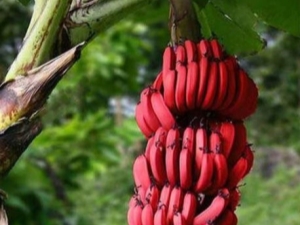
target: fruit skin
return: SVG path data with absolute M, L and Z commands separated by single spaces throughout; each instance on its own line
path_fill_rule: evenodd
M 237 218 L 234 212 L 231 210 L 227 208 L 220 216 L 217 220 L 216 223 L 218 225 L 237 225 Z
M 200 174 L 204 151 L 207 151 L 208 149 L 208 137 L 206 129 L 202 128 L 198 128 L 196 132 L 195 139 L 196 139 L 195 148 L 195 159 L 194 168 L 195 178 L 198 178 Z
M 173 225 L 187 225 L 186 221 L 182 214 L 179 212 L 177 212 L 173 217 Z
M 152 87 L 148 87 L 144 89 L 141 94 L 140 104 L 142 107 L 143 116 L 146 123 L 152 131 L 153 132 L 154 132 L 161 126 L 160 122 L 157 117 L 153 109 L 151 101 L 151 97 L 152 93 L 154 90 Z
M 159 208 L 164 207 L 167 209 L 169 205 L 170 198 L 172 190 L 173 189 L 169 183 L 166 183 L 162 188 L 161 190 L 159 202 Z
M 207 84 L 207 87 L 204 99 L 201 105 L 201 108 L 204 110 L 210 110 L 214 109 L 213 105 L 215 104 L 214 102 L 216 98 L 218 89 L 218 66 L 216 62 L 212 61 L 209 62 L 210 66 L 209 73 Z
M 137 188 L 141 187 L 145 192 L 151 184 L 151 180 L 150 177 L 151 175 L 149 170 L 149 166 L 146 158 L 145 155 L 139 155 L 135 160 L 133 166 L 133 175 L 135 184 Z
M 143 111 L 141 103 L 139 103 L 136 105 L 135 114 L 135 118 L 138 125 L 141 131 L 147 139 L 153 134 L 153 131 L 146 122 L 143 115 Z
M 187 64 L 189 64 L 189 63 L 197 61 L 198 57 L 197 52 L 197 45 L 193 42 L 189 40 L 186 40 L 184 44 L 184 46 L 186 50 L 187 60 Z
M 179 187 L 174 187 L 171 193 L 170 198 L 167 214 L 167 220 L 169 225 L 172 222 L 174 214 L 181 211 L 182 207 L 182 205 L 184 194 L 183 190 Z
M 143 209 L 142 212 L 141 217 L 142 225 L 154 225 L 154 213 L 151 205 L 150 204 L 146 204 Z
M 245 127 L 243 123 L 241 122 L 238 123 L 235 123 L 234 128 L 235 126 L 235 131 L 234 142 L 231 150 L 227 160 L 228 160 L 228 164 L 231 169 L 236 163 L 242 155 L 247 144 L 247 132 Z
M 166 155 L 165 160 L 166 168 L 166 172 L 169 183 L 173 186 L 174 186 L 179 183 L 179 163 L 180 147 L 181 149 L 180 142 L 180 131 L 176 128 L 169 130 L 167 135 L 166 142 Z
M 162 131 L 163 135 L 160 136 L 160 140 L 159 141 L 155 141 L 155 144 L 151 147 L 150 152 L 150 160 L 149 160 L 152 173 L 153 176 L 158 186 L 163 186 L 166 181 L 167 183 L 167 179 L 165 165 L 165 144 L 167 132 L 166 130 Z M 158 130 L 157 133 L 159 132 Z
M 219 81 L 218 86 L 218 93 L 216 97 L 215 102 L 213 106 L 216 110 L 219 110 L 223 105 L 226 99 L 226 95 L 228 91 L 229 87 L 229 83 L 228 85 L 229 80 L 229 76 L 225 62 L 221 61 L 217 63 L 218 65 L 218 71 L 219 69 L 218 78 Z
M 193 189 L 198 193 L 204 191 L 210 187 L 212 183 L 213 173 L 214 169 L 213 154 L 207 151 L 204 151 L 202 158 L 201 168 L 200 173 L 200 175 L 196 182 Z
M 194 158 L 195 152 L 195 131 L 193 127 L 189 126 L 186 128 L 185 128 L 182 139 L 182 147 L 183 149 L 187 149 L 189 152 L 191 157 Z
M 230 209 L 233 211 L 235 211 L 238 206 L 239 206 L 241 196 L 240 192 L 238 188 L 233 188 L 235 189 L 230 190 L 230 197 L 228 207 Z
M 174 70 L 175 68 L 175 62 L 176 58 L 173 48 L 169 46 L 170 47 L 166 47 L 164 52 L 163 55 L 163 61 L 162 70 L 163 74 L 164 74 L 170 70 Z
M 215 197 L 214 198 L 210 205 L 203 211 L 195 217 L 193 221 L 193 225 L 204 225 L 209 221 L 213 222 L 214 221 L 215 221 L 218 216 L 223 212 L 226 206 L 226 202 L 228 198 L 228 196 L 224 195 L 223 191 L 226 192 L 228 192 L 229 191 L 225 189 L 223 190 L 224 189 L 220 190 L 217 196 Z
M 214 132 L 214 131 L 210 134 L 209 139 L 209 147 L 210 151 L 214 153 L 215 154 L 224 152 L 222 150 L 222 144 L 220 134 L 218 132 Z
M 194 62 L 190 62 L 188 65 L 187 75 L 186 88 L 186 104 L 188 109 L 191 110 L 195 109 L 196 105 L 197 97 L 196 93 L 198 89 L 199 77 L 199 72 L 198 63 Z
M 176 65 L 177 77 L 176 87 L 175 98 L 176 106 L 179 114 L 182 114 L 187 111 L 186 98 L 186 91 L 187 73 L 187 68 L 183 65 L 178 64 Z
M 202 104 L 206 96 L 206 93 L 209 79 L 210 75 L 210 63 L 207 57 L 202 57 L 199 63 L 199 84 L 198 88 L 196 104 L 197 108 L 202 108 Z
M 190 153 L 187 148 L 183 148 L 180 153 L 179 169 L 180 175 L 180 186 L 183 190 L 187 190 L 191 187 L 192 183 L 192 158 Z
M 244 175 L 245 176 L 250 172 L 253 166 L 254 160 L 254 154 L 252 150 L 251 149 L 251 145 L 249 144 L 247 144 L 243 153 L 243 154 L 242 158 L 243 156 L 247 161 L 247 168 Z
M 160 195 L 160 191 L 156 185 L 155 184 L 151 184 L 148 188 L 145 197 L 146 195 L 146 202 L 151 205 L 152 209 L 155 211 L 156 211 L 159 201 Z
M 247 161 L 245 158 L 241 157 L 240 158 L 229 172 L 228 179 L 226 185 L 229 189 L 233 189 L 233 188 L 237 187 L 238 183 L 241 181 L 245 174 L 247 170 Z
M 178 46 L 177 47 L 175 52 L 176 56 L 176 64 L 179 63 L 177 64 L 186 65 L 187 63 L 187 56 L 186 51 L 184 46 L 180 45 Z
M 228 177 L 228 170 L 227 161 L 224 155 L 220 152 L 214 155 L 214 176 L 212 184 L 212 190 L 214 189 L 216 190 L 224 186 Z
M 197 44 L 198 54 L 199 56 L 200 54 L 201 58 L 208 58 L 212 57 L 212 51 L 211 46 L 208 40 L 202 39 L 204 40 L 202 40 Z
M 220 132 L 222 143 L 222 151 L 226 159 L 227 159 L 230 154 L 233 147 L 235 135 L 235 127 L 234 123 L 230 122 L 222 122 L 220 128 Z
M 171 70 L 167 72 L 164 74 L 163 81 L 163 86 L 164 90 L 163 95 L 166 106 L 169 108 L 172 113 L 176 113 L 178 112 L 175 99 L 176 87 L 177 78 L 177 74 L 175 70 Z
M 214 58 L 218 60 L 222 60 L 224 56 L 223 54 L 223 50 L 222 47 L 216 39 L 212 39 L 209 43 L 211 47 L 213 55 Z
M 187 225 L 188 225 L 192 224 L 194 217 L 196 213 L 197 203 L 197 199 L 195 195 L 191 192 L 186 192 L 185 197 L 184 195 L 182 210 L 181 212 L 183 217 L 184 217 Z
M 156 91 L 154 91 L 151 96 L 151 101 L 152 107 L 157 117 L 161 124 L 161 126 L 168 130 L 172 128 L 175 124 L 175 119 L 170 111 L 166 105 L 164 101 L 163 97 L 160 92 Z
M 161 206 L 155 213 L 154 216 L 154 224 L 157 225 L 167 225 L 167 211 L 165 206 Z

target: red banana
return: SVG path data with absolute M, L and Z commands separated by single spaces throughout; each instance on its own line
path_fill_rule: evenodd
M 202 104 L 206 96 L 207 88 L 210 77 L 210 65 L 209 61 L 207 57 L 202 57 L 199 63 L 199 85 L 197 95 L 197 100 L 196 102 L 197 108 L 201 108 L 202 106 Z
M 196 136 L 195 137 L 196 141 L 195 145 L 195 162 L 194 167 L 195 167 L 194 171 L 195 175 L 195 177 L 197 180 L 200 174 L 201 168 L 201 167 L 203 159 L 203 155 L 204 151 L 208 151 L 208 140 L 207 133 L 206 129 L 202 128 L 198 128 L 196 132 Z
M 158 119 L 163 127 L 168 130 L 169 129 L 171 129 L 175 124 L 175 119 L 174 117 L 165 103 L 163 97 L 160 92 L 154 91 L 151 96 L 151 103 L 154 111 Z
M 170 130 L 169 129 L 166 141 L 166 155 L 165 160 L 166 168 L 166 172 L 169 183 L 173 186 L 174 186 L 179 183 L 179 156 L 181 147 L 180 144 L 180 133 L 178 129 L 175 128 Z
M 181 188 L 179 187 L 174 187 L 172 190 L 170 197 L 170 199 L 167 214 L 167 220 L 169 225 L 172 222 L 174 214 L 181 211 L 182 207 L 182 205 L 184 194 Z
M 151 185 L 151 181 L 150 177 L 151 175 L 148 166 L 149 166 L 146 158 L 145 155 L 139 155 L 136 159 L 133 165 L 133 175 L 135 184 L 138 189 L 139 187 L 143 188 L 145 192 L 150 185 Z
M 198 56 L 197 55 L 197 45 L 193 42 L 189 40 L 186 40 L 184 44 L 185 46 L 187 57 L 187 64 L 189 64 L 189 63 L 197 61 Z
M 176 64 L 178 63 L 182 65 L 186 65 L 187 63 L 187 56 L 186 51 L 184 46 L 180 45 L 178 45 L 175 52 L 176 54 Z
M 222 147 L 223 153 L 226 158 L 228 158 L 233 147 L 235 134 L 235 125 L 232 123 L 234 122 L 222 122 L 220 128 L 220 132 L 222 143 Z
M 235 188 L 230 191 L 230 195 L 228 207 L 230 209 L 233 211 L 237 210 L 236 209 L 239 205 L 241 197 L 240 190 L 239 192 L 238 188 Z
M 152 135 L 153 131 L 146 122 L 144 118 L 143 107 L 140 102 L 136 105 L 135 114 L 135 118 L 138 125 L 141 131 L 147 139 Z
M 180 153 L 179 169 L 180 175 L 180 186 L 183 190 L 187 190 L 191 187 L 192 183 L 192 158 L 187 148 L 183 148 Z
M 178 110 L 181 114 L 187 111 L 186 98 L 185 100 L 186 94 L 186 89 L 187 73 L 187 69 L 185 66 L 178 64 L 176 66 L 177 75 L 176 90 L 175 95 L 175 99 L 176 105 Z
M 159 202 L 159 207 L 160 207 L 164 206 L 167 210 L 168 209 L 170 198 L 172 190 L 172 188 L 170 184 L 166 183 L 162 188 L 161 190 Z
M 150 204 L 146 204 L 143 209 L 142 212 L 141 217 L 142 225 L 154 225 L 154 211 L 151 205 Z
M 149 203 L 155 212 L 158 206 L 160 195 L 160 191 L 156 185 L 154 184 L 153 184 L 149 186 L 146 192 L 146 202 Z
M 224 195 L 222 189 L 218 194 L 213 200 L 209 206 L 203 211 L 195 217 L 193 221 L 193 225 L 204 225 L 208 222 L 211 221 L 211 222 L 215 221 L 218 217 L 224 210 L 226 206 L 226 202 L 228 197 Z
M 195 154 L 195 131 L 193 127 L 189 126 L 190 127 L 185 128 L 182 139 L 182 149 L 187 149 L 190 153 L 191 157 L 193 158 Z
M 176 57 L 174 51 L 172 47 L 168 46 L 169 47 L 166 47 L 164 52 L 163 55 L 163 63 L 162 68 L 163 74 L 164 74 L 171 70 L 174 70 L 175 68 Z
M 182 215 L 185 219 L 187 225 L 191 225 L 193 221 L 194 217 L 196 213 L 197 205 L 197 199 L 195 195 L 191 192 L 187 192 L 184 197 L 183 201 L 182 210 Z
M 243 153 L 243 157 L 246 159 L 247 163 L 247 168 L 244 175 L 245 176 L 249 173 L 253 166 L 254 160 L 254 155 L 252 150 L 251 149 L 251 145 L 247 144 L 245 147 L 245 149 Z
M 247 161 L 245 158 L 241 157 L 240 158 L 229 172 L 226 187 L 230 188 L 228 189 L 236 188 L 239 182 L 241 181 L 245 174 L 247 170 Z
M 218 189 L 224 186 L 228 177 L 228 170 L 227 161 L 225 157 L 222 153 L 216 153 L 214 157 L 214 174 L 213 183 L 212 181 L 213 188 L 211 189 Z
M 210 134 L 209 139 L 209 147 L 210 151 L 211 151 L 216 154 L 218 153 L 222 153 L 223 152 L 222 149 L 222 144 L 220 134 L 218 132 L 214 132 L 214 131 Z
M 218 74 L 219 72 L 218 67 L 216 62 L 212 61 L 209 62 L 210 66 L 209 74 L 207 84 L 207 89 L 205 95 L 205 97 L 202 103 L 201 108 L 205 110 L 209 110 L 214 109 L 213 106 L 215 103 L 216 98 L 218 90 L 218 79 L 219 75 Z
M 229 88 L 228 81 L 229 81 L 227 68 L 225 63 L 222 61 L 221 60 L 218 64 L 218 71 L 219 69 L 218 78 L 219 81 L 218 86 L 218 90 L 214 105 L 213 107 L 217 110 L 218 110 L 222 107 L 224 102 Z
M 209 43 L 210 43 L 211 49 L 212 49 L 213 57 L 218 60 L 222 60 L 223 56 L 223 49 L 222 47 L 216 39 L 212 39 Z
M 228 209 L 225 209 L 225 210 L 220 216 L 217 220 L 216 223 L 218 225 L 237 225 L 237 218 L 235 214 L 232 210 Z
M 195 109 L 196 105 L 197 97 L 196 92 L 197 94 L 199 79 L 199 72 L 198 63 L 194 62 L 190 62 L 188 65 L 187 79 L 186 84 L 186 104 L 188 109 L 191 110 Z
M 157 225 L 167 225 L 167 211 L 165 206 L 161 206 L 155 213 L 154 216 L 154 224 Z
M 175 70 L 171 70 L 167 72 L 166 73 L 163 79 L 163 95 L 166 106 L 169 108 L 172 113 L 176 113 L 177 111 L 176 103 L 175 99 L 176 87 L 177 75 Z
M 200 56 L 203 58 L 204 57 L 208 57 L 206 58 L 212 57 L 212 52 L 210 44 L 208 40 L 202 39 L 204 40 L 202 40 L 197 44 L 198 54 Z
M 212 153 L 209 152 L 204 150 L 204 153 L 203 153 L 201 166 L 200 175 L 194 187 L 194 189 L 197 193 L 205 191 L 205 190 L 211 186 L 212 182 L 213 172 L 214 168 L 213 163 L 213 157 Z
M 187 225 L 185 218 L 184 219 L 183 215 L 179 212 L 177 213 L 173 216 L 173 225 Z

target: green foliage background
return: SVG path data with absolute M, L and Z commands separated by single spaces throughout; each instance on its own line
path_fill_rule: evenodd
M 161 66 L 161 55 L 169 40 L 169 33 L 167 24 L 168 14 L 167 0 L 163 3 L 156 1 L 150 6 L 140 11 L 119 23 L 102 34 L 85 49 L 80 60 L 60 83 L 51 96 L 44 113 L 44 131 L 31 145 L 8 176 L 2 182 L 0 187 L 10 194 L 5 206 L 12 225 L 54 225 L 58 224 L 69 225 L 86 224 L 117 225 L 126 224 L 127 203 L 133 192 L 133 184 L 131 170 L 134 158 L 143 151 L 145 143 L 133 118 L 135 104 L 141 90 L 154 79 Z M 298 2 L 282 4 L 282 12 L 275 3 L 275 17 L 270 16 L 266 1 L 256 0 L 229 1 L 214 0 L 208 2 L 204 10 L 200 10 L 207 1 L 200 1 L 195 4 L 202 27 L 203 35 L 207 37 L 216 35 L 229 52 L 243 56 L 240 61 L 258 85 L 260 91 L 259 106 L 256 114 L 247 120 L 249 139 L 254 144 L 256 163 L 253 172 L 245 181 L 247 185 L 240 187 L 243 195 L 241 206 L 238 210 L 240 224 L 246 225 L 269 224 L 282 224 L 297 225 L 300 220 L 299 210 L 300 204 L 297 197 L 300 192 L 300 138 L 300 50 L 299 39 L 300 33 L 299 14 L 294 14 Z M 30 7 L 25 7 L 13 0 L 1 0 L 0 5 L 0 73 L 2 77 L 15 56 L 20 45 L 30 18 Z M 262 37 L 268 42 L 268 47 L 262 50 L 264 44 Z M 283 29 L 296 36 L 277 30 L 272 27 Z M 280 14 L 285 11 L 290 12 L 288 18 Z M 262 19 L 272 26 L 268 27 L 260 20 Z M 285 26 L 289 21 L 295 21 L 289 26 Z M 259 53 L 249 57 L 254 51 Z

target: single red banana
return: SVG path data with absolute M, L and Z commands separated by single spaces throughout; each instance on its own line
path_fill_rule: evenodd
M 193 221 L 194 217 L 196 213 L 197 205 L 197 199 L 194 193 L 190 192 L 187 192 L 184 197 L 183 201 L 182 212 L 181 210 L 182 215 L 185 219 L 187 225 L 191 225 Z
M 175 124 L 175 119 L 174 117 L 165 103 L 163 97 L 160 92 L 153 92 L 151 96 L 151 100 L 152 106 L 156 115 L 160 122 L 163 127 L 168 130 L 172 128 Z
M 199 177 L 195 184 L 194 189 L 197 193 L 205 191 L 205 190 L 211 186 L 212 182 L 214 167 L 213 158 L 213 154 L 209 152 L 204 150 L 204 152 L 202 158 L 201 168 Z
M 210 66 L 209 59 L 206 57 L 202 57 L 199 63 L 199 85 L 198 89 L 197 96 L 196 104 L 197 108 L 201 108 L 206 95 L 208 83 L 210 78 Z
M 236 163 L 230 171 L 229 169 L 228 179 L 226 185 L 229 189 L 236 188 L 238 184 L 243 178 L 247 170 L 247 161 L 245 158 L 241 157 L 240 158 Z
M 210 221 L 212 222 L 216 220 L 221 213 L 225 210 L 226 204 L 226 203 L 228 196 L 224 196 L 224 195 L 222 192 L 221 194 L 219 193 L 213 200 L 209 206 L 203 211 L 195 217 L 193 221 L 193 225 L 204 225 Z
M 218 89 L 218 93 L 216 97 L 215 102 L 213 107 L 217 110 L 219 110 L 223 105 L 229 87 L 228 82 L 229 81 L 227 68 L 225 63 L 223 62 L 225 61 L 221 61 L 219 62 L 218 63 L 218 68 L 219 72 L 218 74 L 219 78 Z
M 218 85 L 219 79 L 218 81 L 219 76 L 218 74 L 219 72 L 217 64 L 217 62 L 211 61 L 210 62 L 210 67 L 208 79 L 207 84 L 207 89 L 205 95 L 205 97 L 201 105 L 201 108 L 205 110 L 211 110 L 213 106 L 215 104 L 217 93 L 218 95 Z
M 174 187 L 172 190 L 170 197 L 170 199 L 167 214 L 167 220 L 169 225 L 172 222 L 174 214 L 181 211 L 182 207 L 182 204 L 184 195 L 183 190 L 179 187 Z
M 186 86 L 186 100 L 187 108 L 190 110 L 192 110 L 196 108 L 197 95 L 199 79 L 200 78 L 199 74 L 199 70 L 198 63 L 196 62 L 190 62 L 188 65 L 187 79 Z
M 180 186 L 183 190 L 187 190 L 191 187 L 192 183 L 192 158 L 187 148 L 183 148 L 180 153 L 179 169 L 180 175 Z
M 253 166 L 254 160 L 254 155 L 252 150 L 251 149 L 251 145 L 247 144 L 243 153 L 243 157 L 247 160 L 247 170 L 245 172 L 244 176 L 246 176 L 251 170 Z
M 216 223 L 218 225 L 237 225 L 237 218 L 233 211 L 227 208 L 227 209 L 224 210 L 224 211 L 217 220 Z
M 173 225 L 187 225 L 186 221 L 182 214 L 179 212 L 177 212 L 173 217 Z
M 178 64 L 177 63 L 176 69 L 177 73 L 176 90 L 175 95 L 175 99 L 176 105 L 178 110 L 181 114 L 187 111 L 186 98 L 185 100 L 186 93 L 186 89 L 187 73 L 187 69 L 185 66 Z
M 237 94 L 238 88 L 236 87 L 237 83 L 237 72 L 238 66 L 236 60 L 233 56 L 229 56 L 231 57 L 227 57 L 224 61 L 226 68 L 226 71 L 225 70 L 223 67 L 219 69 L 221 73 L 221 69 L 225 72 L 226 72 L 227 70 L 228 78 L 228 83 L 226 96 L 223 102 L 221 108 L 220 106 L 219 110 L 227 110 L 229 106 L 233 103 L 234 99 Z
M 153 89 L 155 89 L 159 91 L 160 91 L 163 84 L 163 74 L 161 71 L 156 77 L 156 78 L 153 83 L 152 85 Z
M 247 92 L 249 84 L 249 79 L 246 73 L 243 69 L 240 68 L 238 71 L 237 78 L 237 88 L 236 95 L 232 103 L 229 107 L 228 109 L 221 111 L 221 113 L 234 119 L 245 119 L 240 117 L 238 113 L 241 108 L 244 108 L 247 104 L 245 101 L 247 98 L 248 93 Z
M 161 125 L 161 124 L 156 115 L 153 109 L 151 101 L 151 96 L 153 92 L 154 91 L 152 87 L 148 87 L 144 89 L 141 94 L 141 99 L 140 103 L 142 106 L 142 110 L 145 122 L 146 122 L 151 129 L 151 130 L 155 132 Z
M 176 57 L 174 51 L 172 47 L 169 46 L 165 48 L 163 55 L 163 63 L 162 68 L 163 74 L 164 74 L 171 70 L 174 70 L 175 68 Z
M 192 158 L 194 157 L 195 153 L 195 131 L 193 127 L 189 126 L 186 128 L 185 128 L 182 139 L 182 149 L 188 149 Z
M 164 184 L 167 180 L 165 165 L 165 145 L 166 145 L 165 141 L 166 131 L 164 137 L 162 140 L 158 141 L 155 140 L 155 143 L 150 150 L 150 158 L 149 163 L 150 161 L 150 166 L 152 173 L 152 174 L 155 179 L 155 180 L 159 186 L 163 186 Z
M 176 113 L 177 111 L 176 103 L 175 99 L 176 87 L 177 75 L 175 70 L 169 70 L 165 75 L 163 79 L 163 95 L 166 106 L 169 108 L 172 113 Z
M 146 201 L 149 205 L 150 204 L 154 211 L 156 211 L 159 203 L 160 193 L 160 191 L 158 187 L 154 184 L 153 184 L 149 186 L 146 192 Z
M 197 61 L 198 57 L 197 52 L 197 45 L 193 42 L 190 40 L 186 40 L 184 44 L 186 46 L 184 46 L 186 50 L 187 58 L 187 64 L 191 63 L 189 62 L 193 62 Z
M 165 206 L 161 206 L 155 213 L 154 216 L 154 224 L 157 225 L 167 225 L 167 211 Z
M 233 147 L 235 134 L 235 126 L 233 122 L 222 122 L 220 128 L 220 132 L 222 143 L 222 151 L 226 159 L 228 158 Z
M 130 206 L 127 213 L 127 221 L 128 225 L 135 225 L 135 222 L 133 218 L 134 218 L 134 213 L 136 205 L 132 206 Z
M 166 167 L 166 172 L 169 183 L 173 186 L 174 186 L 179 183 L 179 156 L 181 148 L 180 143 L 180 131 L 176 128 L 169 130 L 168 133 L 166 141 L 166 155 L 165 159 Z
M 133 211 L 131 215 L 127 215 L 130 216 L 134 217 L 132 218 L 133 222 L 134 225 L 142 225 L 142 205 L 136 205 L 133 209 Z M 130 221 L 130 218 L 129 219 Z
M 209 42 L 212 50 L 213 56 L 215 59 L 220 60 L 223 58 L 223 49 L 221 45 L 219 44 L 218 40 L 214 39 L 213 39 Z
M 216 153 L 214 157 L 214 168 L 213 189 L 218 189 L 224 186 L 228 177 L 228 170 L 227 161 L 225 157 L 222 153 Z
M 178 63 L 184 65 L 188 64 L 187 63 L 187 56 L 186 51 L 184 46 L 180 45 L 178 45 L 175 52 L 176 54 L 176 64 Z
M 151 205 L 150 204 L 146 204 L 143 209 L 142 212 L 141 216 L 142 224 L 143 225 L 154 225 L 154 211 Z
M 208 151 L 208 141 L 207 132 L 205 128 L 198 128 L 196 132 L 195 156 L 195 157 L 194 169 L 195 177 L 197 180 L 200 174 L 204 151 Z
M 141 131 L 147 139 L 153 134 L 153 131 L 146 122 L 144 118 L 143 105 L 142 107 L 141 103 L 138 103 L 136 106 L 135 113 L 135 117 L 137 124 L 139 127 Z
M 247 132 L 245 127 L 243 123 L 241 122 L 239 123 L 235 123 L 235 134 L 234 141 L 232 149 L 228 158 L 228 164 L 231 169 L 232 167 L 242 155 L 247 144 Z
M 151 180 L 150 178 L 151 174 L 149 170 L 149 166 L 146 158 L 145 155 L 139 155 L 135 160 L 133 166 L 133 175 L 135 184 L 138 189 L 140 187 L 146 191 L 147 189 L 151 184 Z
M 230 209 L 233 211 L 235 211 L 238 206 L 239 206 L 241 197 L 240 190 L 239 192 L 238 188 L 235 188 L 230 191 L 230 195 L 228 207 Z
M 162 188 L 161 190 L 159 202 L 159 207 L 160 207 L 164 206 L 167 210 L 168 209 L 171 193 L 173 188 L 172 187 L 170 184 L 166 183 Z
M 155 144 L 154 139 L 155 139 L 153 135 L 152 137 L 151 137 L 147 140 L 147 144 L 146 146 L 144 155 L 145 155 L 147 160 L 149 161 L 150 159 L 150 151 L 152 147 L 153 144 Z
M 212 52 L 210 44 L 208 40 L 202 39 L 204 40 L 202 40 L 197 44 L 198 54 L 198 55 L 202 57 L 201 58 L 205 57 L 210 58 L 208 57 L 212 57 Z
M 222 153 L 223 151 L 222 147 L 222 143 L 221 138 L 219 133 L 217 132 L 212 131 L 212 132 L 209 137 L 209 147 L 210 151 L 211 151 L 216 154 L 218 153 Z

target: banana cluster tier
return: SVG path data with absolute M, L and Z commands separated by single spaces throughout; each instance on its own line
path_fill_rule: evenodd
M 182 45 L 166 48 L 163 55 L 162 71 L 158 75 L 152 85 L 144 89 L 140 96 L 140 100 L 136 107 L 136 121 L 147 140 L 147 145 L 144 153 L 136 158 L 133 167 L 133 174 L 135 185 L 134 194 L 129 203 L 128 218 L 128 225 L 236 225 L 238 221 L 235 211 L 240 199 L 239 183 L 251 170 L 254 158 L 251 148 L 247 141 L 247 132 L 242 120 L 254 113 L 257 105 L 258 91 L 254 82 L 240 66 L 235 58 L 225 53 L 217 40 L 202 40 L 198 43 L 187 41 Z

